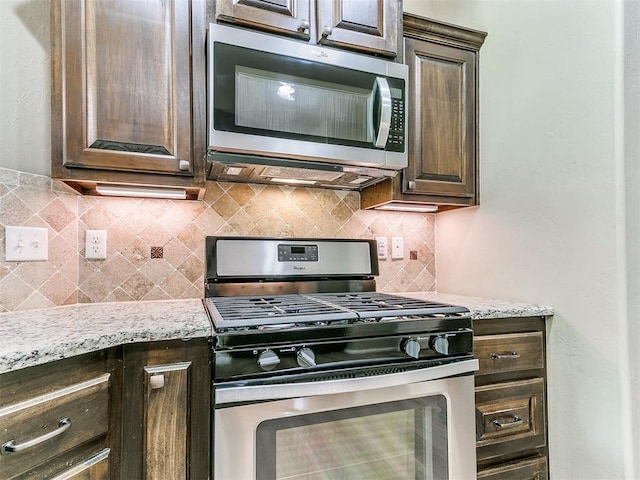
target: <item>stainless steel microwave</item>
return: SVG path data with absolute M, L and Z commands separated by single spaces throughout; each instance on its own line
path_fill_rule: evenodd
M 329 188 L 360 189 L 392 176 L 407 165 L 407 150 L 406 133 L 408 69 L 406 65 L 371 56 L 318 46 L 270 34 L 210 23 L 208 34 L 208 177 L 214 180 L 259 183 L 284 183 Z

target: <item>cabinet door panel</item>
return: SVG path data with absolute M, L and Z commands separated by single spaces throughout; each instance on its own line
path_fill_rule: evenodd
M 216 19 L 272 31 L 283 34 L 295 36 L 304 39 L 309 39 L 310 5 L 310 0 L 216 0 Z
M 405 193 L 447 195 L 465 197 L 475 197 L 475 81 L 474 52 L 407 38 L 405 42 L 405 50 L 410 76 L 410 100 L 413 108 L 409 110 L 409 122 L 410 132 L 420 132 L 411 136 L 412 140 L 409 144 L 409 156 L 411 160 L 405 174 Z
M 63 89 L 62 108 L 64 145 L 63 166 L 130 171 L 180 174 L 193 173 L 192 159 L 190 33 L 191 2 L 178 0 L 116 1 L 74 0 L 60 2 L 61 18 L 64 27 L 60 36 L 63 60 L 62 77 Z
M 158 479 L 199 479 L 208 477 L 210 449 L 210 349 L 206 339 L 193 339 L 186 341 L 178 340 L 129 345 L 124 350 L 124 385 L 122 471 L 127 473 L 127 480 Z
M 398 16 L 401 12 L 398 2 L 383 0 L 340 0 L 336 1 L 318 1 L 316 9 L 317 19 L 317 43 L 340 46 L 378 53 L 394 58 L 397 54 L 398 40 Z
M 187 440 L 188 412 L 187 393 L 189 389 L 189 370 L 191 363 L 186 362 L 175 364 L 150 367 L 145 367 L 145 384 L 146 388 L 145 403 L 145 422 L 147 426 L 145 433 L 145 478 L 151 479 L 164 478 L 178 480 L 187 478 Z

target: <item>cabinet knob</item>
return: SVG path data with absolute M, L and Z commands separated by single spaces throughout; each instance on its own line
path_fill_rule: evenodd
M 163 388 L 165 384 L 165 380 L 164 375 L 160 374 L 158 375 L 153 375 L 149 377 L 149 382 L 151 389 L 156 389 Z
M 304 32 L 310 28 L 310 22 L 307 20 L 301 20 L 300 24 L 298 27 L 298 31 L 300 32 Z
M 328 26 L 324 26 L 322 33 L 322 36 L 326 38 L 327 37 L 329 37 L 332 33 L 332 27 Z
M 411 190 L 415 190 L 416 188 L 416 182 L 414 181 L 409 181 L 408 184 L 408 189 Z
M 190 162 L 186 160 L 180 160 L 179 163 L 179 170 L 184 171 L 188 171 L 190 168 Z

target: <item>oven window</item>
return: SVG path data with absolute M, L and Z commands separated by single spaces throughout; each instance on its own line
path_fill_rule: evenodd
M 256 476 L 257 480 L 361 480 L 384 479 L 409 480 L 448 479 L 447 422 L 446 398 L 440 395 L 423 398 L 330 411 L 264 421 L 258 427 L 256 432 L 257 452 Z

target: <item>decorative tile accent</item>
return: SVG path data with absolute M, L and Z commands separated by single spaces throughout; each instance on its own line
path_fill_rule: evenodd
M 203 294 L 204 240 L 207 235 L 364 238 L 404 236 L 405 260 L 380 260 L 380 274 L 376 279 L 378 290 L 386 292 L 431 291 L 435 289 L 434 233 L 435 214 L 427 214 L 359 210 L 360 196 L 355 192 L 290 187 L 209 182 L 203 201 L 180 201 L 78 196 L 50 178 L 0 168 L 0 247 L 2 251 L 0 266 L 0 312 L 76 303 L 201 298 Z M 49 262 L 5 262 L 4 257 L 4 229 L 6 225 L 42 226 L 49 229 Z M 82 257 L 86 229 L 107 229 L 107 258 L 103 260 L 87 260 Z

